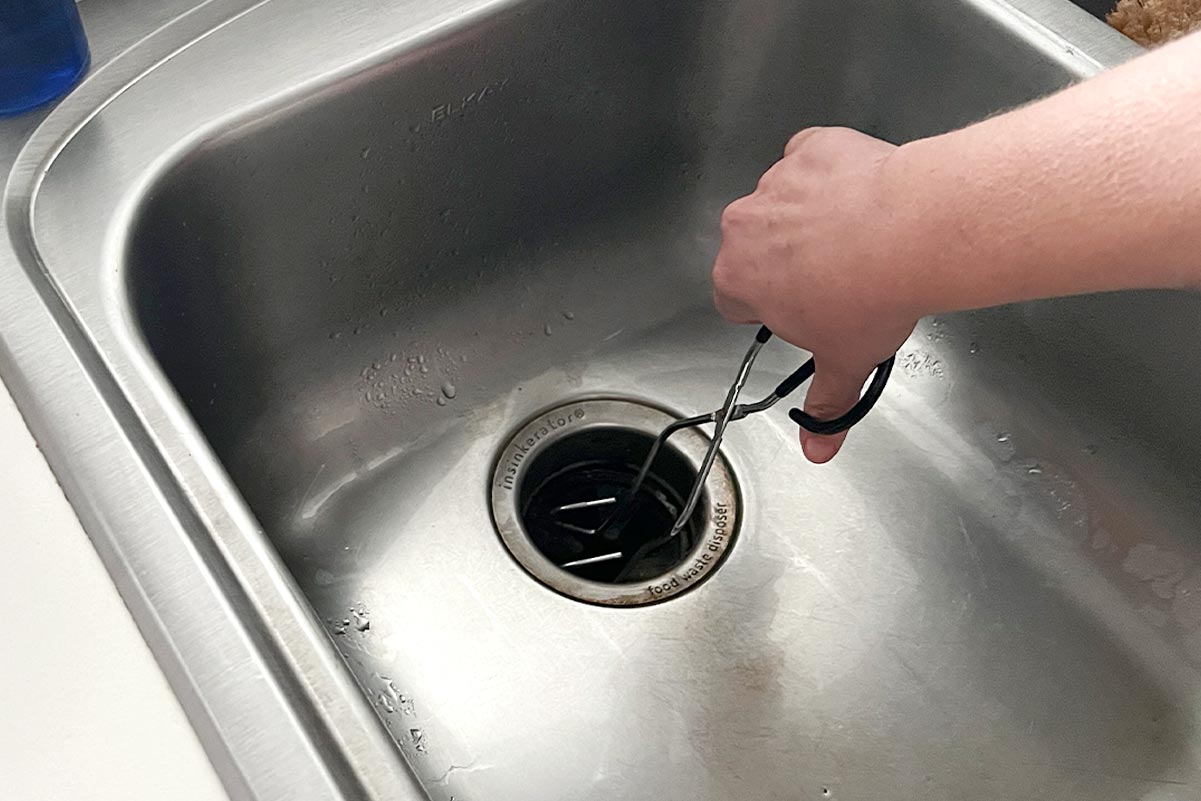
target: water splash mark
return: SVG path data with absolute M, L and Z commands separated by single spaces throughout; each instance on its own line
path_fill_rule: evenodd
M 1123 569 L 1140 580 L 1148 582 L 1153 593 L 1158 597 L 1165 600 L 1173 600 L 1176 595 L 1176 585 L 1184 579 L 1190 564 L 1175 553 L 1161 549 L 1150 543 L 1140 543 L 1130 548 L 1122 564 Z
M 352 610 L 352 623 L 355 630 L 361 633 L 367 632 L 370 628 L 371 623 L 367 611 L 361 608 L 357 610 Z
M 1017 453 L 1017 446 L 1012 435 L 1004 431 L 997 431 L 990 427 L 983 427 L 980 431 L 980 436 L 984 442 L 985 447 L 995 460 L 999 462 L 1010 462 Z
M 945 372 L 940 360 L 929 353 L 922 351 L 904 349 L 898 352 L 896 364 L 899 369 L 907 375 L 917 378 L 928 378 L 941 379 L 945 378 Z
M 399 690 L 394 680 L 381 674 L 375 674 L 385 685 L 380 697 L 386 697 L 389 702 L 390 712 L 397 711 L 406 716 L 415 716 L 415 706 L 412 698 Z
M 480 764 L 477 760 L 464 765 L 450 765 L 446 771 L 439 776 L 430 778 L 426 782 L 427 785 L 432 785 L 441 787 L 447 785 L 451 779 L 460 774 L 470 774 L 479 771 L 492 769 L 490 764 Z
M 412 403 L 433 403 L 443 407 L 457 392 L 452 380 L 462 361 L 444 347 L 438 347 L 436 356 L 428 356 L 423 352 L 401 358 L 401 354 L 394 351 L 364 367 L 360 372 L 356 389 L 365 403 L 386 414 L 395 414 Z M 445 390 L 450 387 L 450 396 Z
M 331 628 L 333 634 L 339 636 L 345 636 L 352 632 L 364 634 L 370 629 L 369 613 L 363 605 L 348 607 L 349 617 L 337 618 L 326 618 L 326 622 Z

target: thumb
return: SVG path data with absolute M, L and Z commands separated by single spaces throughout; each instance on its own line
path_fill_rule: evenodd
M 804 412 L 820 420 L 833 419 L 847 412 L 857 402 L 870 370 L 863 372 L 841 370 L 822 366 L 818 361 L 814 376 L 805 398 Z M 802 428 L 800 438 L 805 457 L 815 464 L 827 463 L 838 453 L 848 432 L 825 436 L 814 434 Z

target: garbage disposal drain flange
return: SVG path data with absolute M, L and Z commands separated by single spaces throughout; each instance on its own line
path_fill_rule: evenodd
M 703 583 L 719 566 L 737 534 L 740 510 L 737 486 L 725 456 L 719 457 L 706 484 L 704 496 L 685 529 L 674 538 L 663 541 L 685 501 L 709 442 L 695 429 L 676 434 L 661 452 L 624 525 L 605 527 L 659 431 L 674 418 L 664 412 L 641 403 L 615 399 L 591 399 L 559 406 L 537 415 L 516 432 L 499 454 L 491 489 L 491 506 L 500 538 L 518 563 L 539 582 L 569 597 L 600 605 L 635 606 L 665 601 Z

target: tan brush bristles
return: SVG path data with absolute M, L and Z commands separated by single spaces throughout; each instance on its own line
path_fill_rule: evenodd
M 1152 47 L 1180 37 L 1201 26 L 1201 0 L 1118 0 L 1116 7 L 1107 17 L 1109 24 L 1141 45 Z

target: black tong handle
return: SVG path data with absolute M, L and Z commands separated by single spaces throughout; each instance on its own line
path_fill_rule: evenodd
M 820 420 L 809 415 L 799 408 L 792 408 L 789 412 L 789 417 L 801 427 L 812 433 L 820 435 L 830 435 L 843 432 L 860 422 L 873 407 L 879 399 L 886 386 L 895 362 L 895 355 L 878 364 L 866 391 L 857 403 L 845 414 L 830 420 Z M 786 397 L 815 374 L 815 361 L 811 358 L 786 378 L 776 387 L 774 394 L 779 398 Z M 765 326 L 761 326 L 756 336 L 757 340 L 765 344 L 773 333 Z
M 863 395 L 850 410 L 841 416 L 830 420 L 819 420 L 807 414 L 799 408 L 789 409 L 789 417 L 801 427 L 812 433 L 820 435 L 830 435 L 840 433 L 847 430 L 862 420 L 878 401 L 889 379 L 895 360 L 894 355 L 878 365 L 868 386 Z

